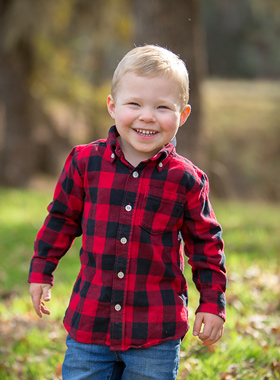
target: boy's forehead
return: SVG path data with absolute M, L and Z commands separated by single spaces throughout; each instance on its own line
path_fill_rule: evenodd
M 137 84 L 139 85 L 139 89 L 143 88 L 144 90 L 144 86 L 141 86 L 142 83 L 149 83 L 149 86 L 157 87 L 161 87 L 163 88 L 172 84 L 173 85 L 177 84 L 179 85 L 178 81 L 173 77 L 165 75 L 149 75 L 151 76 L 139 75 L 139 74 L 132 71 L 129 71 L 124 74 L 120 79 L 119 84 L 121 88 L 128 87 L 132 89 L 134 89 Z
M 137 75 L 133 73 L 126 73 L 122 78 L 119 83 L 117 90 L 115 94 L 116 100 L 121 97 L 125 101 L 131 99 L 136 101 L 140 99 L 144 98 L 148 101 L 166 101 L 170 103 L 175 104 L 181 103 L 180 94 L 180 86 L 173 79 L 173 81 L 165 77 L 160 76 L 146 77 Z
M 157 89 L 156 97 L 159 94 L 167 100 L 166 98 L 173 98 L 169 99 L 172 103 L 177 104 L 182 108 L 187 104 L 188 100 L 188 95 L 186 91 L 187 90 L 180 80 L 180 79 L 166 73 L 157 75 L 140 75 L 136 72 L 131 70 L 124 73 L 119 79 L 118 83 L 114 86 L 112 94 L 114 99 L 117 101 L 118 97 L 122 94 L 123 95 L 139 97 L 142 93 L 145 97 L 147 92 L 151 92 L 152 89 L 156 91 Z

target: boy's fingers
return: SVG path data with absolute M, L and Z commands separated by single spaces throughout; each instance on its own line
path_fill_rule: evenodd
M 213 331 L 203 331 L 200 335 L 199 333 L 199 338 L 203 343 L 205 345 L 212 344 L 217 340 L 216 338 L 216 334 L 213 333 Z
M 203 331 L 199 334 L 199 338 L 203 343 L 203 345 L 208 345 L 213 344 L 218 341 L 221 337 L 223 333 L 223 327 L 221 328 L 214 326 L 209 325 L 211 326 L 204 325 L 204 327 Z
M 50 312 L 49 309 L 45 306 L 44 302 L 41 299 L 42 294 L 45 301 L 49 301 L 51 298 L 51 293 L 50 288 L 51 290 L 51 285 L 47 284 L 43 284 L 31 283 L 30 286 L 30 293 L 35 311 L 37 315 L 41 318 L 43 317 L 42 313 L 44 314 L 48 314 L 49 316 Z
M 213 344 L 219 340 L 221 338 L 222 334 L 222 330 L 218 330 L 220 331 L 212 332 L 212 334 L 207 338 L 208 337 L 204 338 L 200 338 L 202 337 L 199 338 L 203 341 L 203 345 L 209 345 Z
M 32 295 L 32 298 L 33 306 L 37 315 L 41 318 L 42 318 L 41 305 L 41 300 L 39 295 L 35 294 L 36 295 Z
M 32 300 L 33 306 L 37 314 L 40 318 L 42 317 L 41 308 L 41 292 L 40 288 L 30 287 L 30 292 Z
M 44 285 L 42 286 L 43 290 L 43 297 L 44 301 L 50 301 L 51 297 L 51 285 Z
M 193 335 L 197 335 L 204 345 L 209 345 L 214 343 L 220 339 L 223 333 L 223 326 L 224 322 L 221 317 L 210 313 L 202 313 L 198 312 L 196 316 L 194 325 L 194 329 Z M 201 328 L 203 324 L 203 329 Z
M 194 324 L 193 329 L 193 335 L 195 336 L 199 335 L 199 334 L 201 330 L 203 319 L 203 315 L 201 313 L 197 313 L 197 315 L 196 315 Z
M 204 325 L 203 331 L 200 333 L 199 334 L 199 338 L 203 341 L 209 340 L 209 341 L 211 340 L 212 328 L 208 327 L 209 326 Z
M 50 311 L 45 305 L 43 301 L 41 301 L 41 306 L 40 308 L 42 313 L 48 315 L 50 315 Z

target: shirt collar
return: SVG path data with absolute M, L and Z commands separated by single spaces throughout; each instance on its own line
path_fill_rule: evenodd
M 150 161 L 158 161 L 157 167 L 159 172 L 160 172 L 164 169 L 163 168 L 167 162 L 168 157 L 174 152 L 177 143 L 176 138 L 175 136 L 171 141 L 160 150 L 155 156 L 150 159 Z M 108 134 L 108 138 L 107 140 L 109 144 L 111 152 L 111 164 L 115 161 L 117 157 L 122 157 L 123 153 L 119 144 L 116 138 L 120 135 L 119 134 L 114 124 L 110 129 Z
M 108 141 L 111 153 L 111 163 L 113 163 L 120 154 L 121 150 L 121 149 L 118 142 L 117 143 L 117 138 L 119 135 L 116 129 L 115 125 L 112 125 L 110 129 L 108 135 L 107 141 Z M 119 147 L 118 149 L 116 148 Z

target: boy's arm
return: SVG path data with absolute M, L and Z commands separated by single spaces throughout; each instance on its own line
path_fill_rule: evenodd
M 196 335 L 206 344 L 212 344 L 221 337 L 223 329 L 223 324 L 225 320 L 225 293 L 227 280 L 226 275 L 224 248 L 224 244 L 221 236 L 222 230 L 216 219 L 215 215 L 209 200 L 209 186 L 207 176 L 203 173 L 199 173 L 200 175 L 187 195 L 187 200 L 184 215 L 184 224 L 182 230 L 182 234 L 185 244 L 185 253 L 189 258 L 188 263 L 192 266 L 193 280 L 200 294 L 200 303 L 196 312 L 196 316 L 194 328 L 194 335 Z M 200 331 L 203 324 L 204 328 Z
M 36 238 L 34 248 L 35 252 L 32 258 L 30 268 L 28 282 L 31 283 L 53 285 L 53 272 L 56 268 L 60 259 L 68 250 L 77 236 L 82 235 L 81 222 L 83 206 L 84 192 L 83 181 L 79 172 L 76 157 L 79 152 L 79 148 L 74 148 L 69 155 L 67 159 L 63 170 L 55 189 L 53 202 L 48 207 L 49 213 L 42 227 L 39 231 Z

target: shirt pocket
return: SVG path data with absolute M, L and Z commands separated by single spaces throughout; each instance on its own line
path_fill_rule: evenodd
M 182 223 L 183 217 L 185 196 L 174 192 L 165 191 L 157 188 L 149 189 L 149 193 L 143 196 L 141 206 L 140 226 L 151 234 L 155 235 L 173 231 L 179 229 Z

